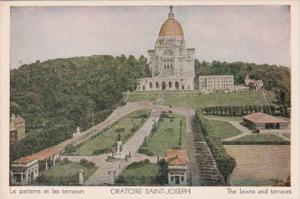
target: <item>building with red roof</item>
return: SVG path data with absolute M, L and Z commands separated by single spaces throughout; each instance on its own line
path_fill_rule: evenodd
M 25 185 L 29 184 L 35 180 L 39 175 L 40 172 L 45 171 L 49 168 L 53 166 L 55 166 L 55 164 L 57 160 L 61 160 L 61 156 L 64 151 L 64 147 L 62 146 L 53 146 L 40 151 L 31 155 L 22 157 L 14 161 L 11 165 L 11 183 L 15 185 Z
M 188 159 L 188 155 L 186 150 L 172 149 L 170 149 L 167 151 L 166 160 L 168 164 L 168 184 L 171 185 L 187 185 L 187 169 Z
M 244 123 L 249 129 L 254 130 L 274 129 L 287 129 L 288 127 L 288 121 L 283 119 L 266 114 L 264 113 L 259 112 L 255 113 L 248 115 L 242 117 Z

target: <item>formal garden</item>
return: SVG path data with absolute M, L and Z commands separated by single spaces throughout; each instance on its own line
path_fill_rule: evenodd
M 139 149 L 139 152 L 151 156 L 161 156 L 159 157 L 165 156 L 168 149 L 174 148 L 178 148 L 185 149 L 187 140 L 186 123 L 184 117 L 176 115 L 172 113 L 163 112 L 160 116 L 159 121 L 153 125 L 150 136 L 145 138 L 143 143 Z
M 132 137 L 137 130 L 143 126 L 150 114 L 150 110 L 145 109 L 143 110 L 136 111 L 125 116 L 116 122 L 110 127 L 103 130 L 103 131 L 99 132 L 94 136 L 90 139 L 83 143 L 74 147 L 67 148 L 65 153 L 69 155 L 97 155 L 112 152 L 115 147 L 119 136 L 123 144 L 131 137 Z
M 58 162 L 55 166 L 50 168 L 46 171 L 41 174 L 34 183 L 35 185 L 48 186 L 74 186 L 79 185 L 79 170 L 83 170 L 84 173 L 83 178 L 84 181 L 97 170 L 97 166 L 92 162 L 86 161 L 88 160 L 83 159 L 79 162 L 72 162 L 65 158 L 63 161 Z

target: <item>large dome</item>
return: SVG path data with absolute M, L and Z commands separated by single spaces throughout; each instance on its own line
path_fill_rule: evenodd
M 169 17 L 163 24 L 160 29 L 159 36 L 184 36 L 182 27 L 178 21 L 174 19 L 174 14 L 172 12 L 172 6 L 170 6 L 170 10 Z
M 159 36 L 184 36 L 183 31 L 183 30 L 180 24 L 177 20 L 173 19 L 169 19 L 167 20 L 163 23 L 163 24 L 160 29 Z

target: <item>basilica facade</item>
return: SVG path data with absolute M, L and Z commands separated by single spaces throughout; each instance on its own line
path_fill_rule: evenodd
M 172 7 L 170 7 L 170 13 L 168 14 L 168 18 L 162 25 L 159 32 L 159 36 L 156 41 L 155 46 L 153 50 L 148 50 L 149 61 L 148 63 L 153 77 L 138 79 L 137 84 L 137 91 L 162 90 L 194 90 L 194 80 L 195 76 L 194 65 L 195 48 L 187 48 L 185 43 L 184 34 L 181 24 L 175 19 L 172 11 Z

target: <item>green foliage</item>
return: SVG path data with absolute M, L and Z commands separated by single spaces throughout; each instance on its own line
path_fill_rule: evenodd
M 167 150 L 173 148 L 179 148 L 183 149 L 186 148 L 186 135 L 187 137 L 185 120 L 180 116 L 175 115 L 171 113 L 164 112 L 160 116 L 158 123 L 154 123 L 151 132 L 149 136 L 145 138 L 143 143 L 139 149 L 139 153 L 143 153 L 147 155 L 161 156 L 165 156 Z
M 159 170 L 158 174 L 155 178 L 153 183 L 159 185 L 164 185 L 168 184 L 168 165 L 165 159 L 164 158 L 160 160 L 159 160 L 157 164 L 158 164 L 159 168 Z
M 234 116 L 232 117 L 243 116 L 249 114 L 251 114 L 257 112 L 261 112 L 272 115 L 277 116 L 289 116 L 289 112 L 288 114 L 282 106 L 269 105 L 265 104 L 258 105 L 252 104 L 254 105 L 250 105 L 230 106 L 214 106 L 206 107 L 202 108 L 204 114 L 209 115 L 228 116 Z
M 97 167 L 93 166 L 88 163 L 87 162 L 87 167 L 77 162 L 64 161 L 62 162 L 57 162 L 56 166 L 50 168 L 46 171 L 40 174 L 40 175 L 34 183 L 35 185 L 52 186 L 78 186 L 78 176 L 79 170 L 83 170 L 84 172 L 84 180 L 88 179 L 88 178 L 92 173 L 96 171 Z
M 95 167 L 95 163 L 87 160 L 85 159 L 81 159 L 80 161 L 80 165 L 84 167 L 91 167 L 91 168 Z
M 229 141 L 223 141 L 222 143 L 225 145 L 289 145 L 290 143 L 290 141 L 288 141 L 284 140 L 276 135 L 270 134 L 251 134 L 241 137 L 241 138 Z
M 285 180 L 277 179 L 278 178 L 272 179 L 271 178 L 272 186 L 291 186 L 290 176 L 288 176 Z
M 111 153 L 113 151 L 112 148 L 104 148 L 102 149 L 97 149 L 92 152 L 92 155 L 98 155 L 107 153 Z
M 27 65 L 23 65 L 16 69 L 11 70 L 10 78 L 11 82 L 11 104 L 10 102 L 11 113 L 18 114 L 25 118 L 27 135 L 25 139 L 15 145 L 11 145 L 10 151 L 11 157 L 11 161 L 23 156 L 28 155 L 35 152 L 58 143 L 71 137 L 77 126 L 83 130 L 92 126 L 94 117 L 94 123 L 98 123 L 104 120 L 121 101 L 123 92 L 129 90 L 134 90 L 137 78 L 145 77 L 151 75 L 146 63 L 147 59 L 142 56 L 138 59 L 133 56 L 125 57 L 124 55 L 116 57 L 105 55 L 101 56 L 96 55 L 88 57 L 76 57 L 63 59 L 61 58 L 42 62 L 38 62 Z
M 154 185 L 153 182 L 158 172 L 158 166 L 155 164 L 151 163 L 148 163 L 141 165 L 138 167 L 133 167 L 124 169 L 119 176 L 116 181 L 115 180 L 116 185 L 127 185 L 125 186 L 133 185 L 137 186 L 148 185 Z M 143 162 L 145 161 L 140 161 Z
M 197 130 L 203 131 L 202 132 L 211 151 L 216 161 L 217 166 L 220 173 L 223 177 L 223 179 L 226 185 L 228 183 L 228 179 L 233 171 L 236 165 L 236 160 L 229 155 L 228 155 L 225 149 L 222 145 L 221 139 L 208 129 L 209 129 L 206 119 L 203 114 L 201 110 L 200 110 L 196 112 L 196 117 L 195 121 Z
M 129 165 L 128 164 L 127 169 L 129 169 L 143 167 L 146 165 L 150 164 L 150 163 L 149 159 L 144 159 L 146 160 L 138 161 L 139 162 L 135 161 Z
M 290 105 L 291 86 L 290 83 L 290 72 L 291 74 L 290 68 L 282 66 L 271 65 L 265 64 L 259 65 L 252 63 L 234 62 L 232 63 L 216 61 L 212 61 L 211 63 L 203 61 L 204 62 L 199 62 L 199 60 L 195 60 L 195 66 L 196 78 L 200 75 L 235 75 L 235 84 L 243 84 L 245 78 L 248 73 L 251 78 L 263 80 L 265 90 L 266 89 L 274 92 L 276 97 L 276 103 L 283 105 L 286 110 Z

